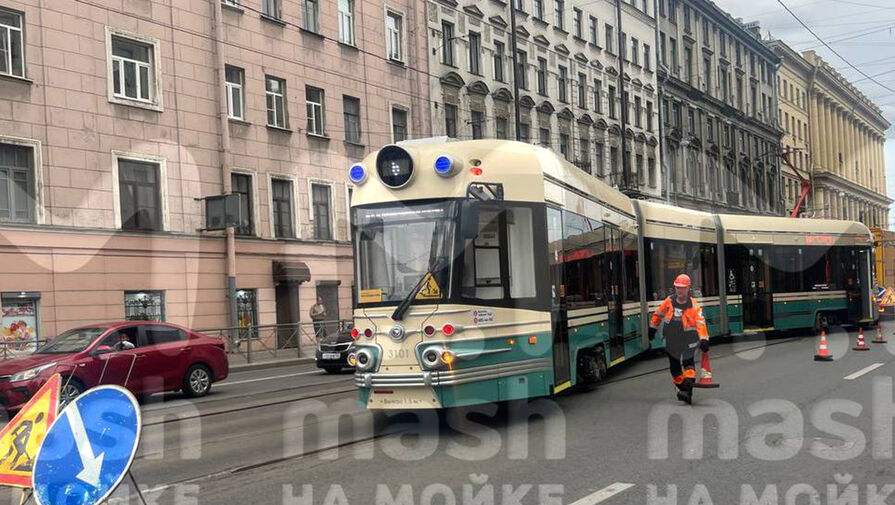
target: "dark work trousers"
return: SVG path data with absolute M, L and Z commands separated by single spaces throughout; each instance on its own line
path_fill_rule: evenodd
M 676 355 L 671 353 L 666 350 L 666 354 L 668 355 L 670 368 L 670 372 L 673 377 L 676 377 L 682 373 L 683 369 L 688 368 L 695 368 L 695 349 L 684 349 L 680 355 Z

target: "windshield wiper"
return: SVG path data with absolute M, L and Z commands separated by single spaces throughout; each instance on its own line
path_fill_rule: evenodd
M 414 287 L 396 308 L 391 317 L 394 321 L 402 320 L 404 315 L 410 307 L 416 296 L 425 284 L 429 276 L 434 274 L 443 268 L 443 264 L 447 262 L 443 257 L 439 257 L 433 264 L 421 277 Z

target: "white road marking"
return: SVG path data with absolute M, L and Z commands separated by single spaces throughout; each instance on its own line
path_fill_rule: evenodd
M 225 386 L 243 384 L 257 382 L 262 381 L 279 379 L 292 377 L 306 375 L 311 375 L 320 374 L 323 370 L 315 370 L 311 371 L 289 374 L 276 376 L 257 378 L 231 382 L 227 381 L 221 382 L 218 386 Z
M 617 482 L 580 499 L 572 503 L 571 505 L 594 505 L 602 502 L 615 495 L 635 486 L 635 484 Z
M 878 368 L 882 367 L 885 363 L 875 363 L 873 364 L 853 373 L 849 375 L 844 377 L 844 380 L 853 380 L 858 378 Z

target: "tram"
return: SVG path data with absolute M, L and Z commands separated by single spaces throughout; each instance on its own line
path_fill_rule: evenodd
M 357 303 L 354 313 L 356 379 L 361 403 L 369 409 L 443 408 L 552 395 L 574 386 L 588 386 L 601 381 L 611 367 L 665 343 L 660 331 L 652 341 L 647 333 L 648 315 L 673 291 L 672 279 L 682 271 L 691 275 L 694 295 L 702 303 L 711 336 L 803 328 L 819 329 L 831 324 L 871 325 L 876 321 L 871 232 L 859 222 L 710 214 L 642 200 L 632 200 L 547 149 L 524 143 L 501 140 L 450 141 L 430 139 L 385 146 L 349 169 L 354 188 L 351 204 Z

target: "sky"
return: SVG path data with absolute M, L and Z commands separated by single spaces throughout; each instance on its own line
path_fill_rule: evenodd
M 760 22 L 763 36 L 767 37 L 768 33 L 774 38 L 783 40 L 796 51 L 814 50 L 883 110 L 883 114 L 890 123 L 895 124 L 895 76 L 895 0 L 781 0 L 789 9 L 847 61 L 842 59 L 825 47 L 789 13 L 784 9 L 779 0 L 714 0 L 715 4 L 736 18 Z M 895 198 L 895 127 L 890 127 L 886 133 L 887 139 L 885 151 L 887 192 L 890 198 Z M 889 227 L 895 229 L 895 205 L 892 206 Z M 850 67 L 849 63 L 874 79 L 867 79 Z

